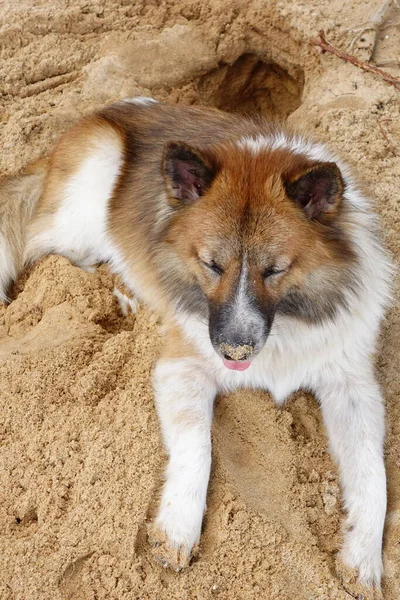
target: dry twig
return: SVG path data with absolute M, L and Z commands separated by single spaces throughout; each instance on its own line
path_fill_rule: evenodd
M 348 62 L 368 72 L 372 72 L 378 75 L 387 83 L 394 86 L 398 90 L 400 91 L 400 79 L 383 70 L 371 63 L 366 62 L 359 59 L 358 58 L 343 51 L 331 44 L 327 40 L 324 31 L 321 30 L 318 37 L 311 40 L 312 44 L 322 49 L 323 52 L 327 52 L 333 54 L 347 62 Z
M 391 136 L 391 131 L 390 126 L 387 127 L 382 124 L 385 123 L 391 123 L 392 119 L 388 118 L 385 118 L 378 120 L 378 125 L 381 132 L 383 136 L 386 140 L 388 142 L 389 146 L 390 149 L 395 156 L 397 156 L 397 150 L 396 145 Z
M 364 594 L 354 594 L 343 585 L 343 588 L 346 594 L 347 594 L 356 600 L 365 600 L 365 598 Z

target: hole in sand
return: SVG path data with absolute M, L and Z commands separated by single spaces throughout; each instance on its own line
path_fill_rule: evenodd
M 28 508 L 22 516 L 15 516 L 15 521 L 17 525 L 23 525 L 28 527 L 33 524 L 37 524 L 38 520 L 38 516 L 36 508 L 32 507 Z
M 284 119 L 300 106 L 304 82 L 304 74 L 300 68 L 292 75 L 274 62 L 265 62 L 254 54 L 243 54 L 232 65 L 223 65 L 205 75 L 199 80 L 198 87 L 199 96 L 201 103 L 214 106 L 224 110 L 242 113 L 257 113 L 267 118 Z

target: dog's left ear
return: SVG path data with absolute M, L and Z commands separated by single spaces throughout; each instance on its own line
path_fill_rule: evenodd
M 169 194 L 172 198 L 177 200 L 184 204 L 191 204 L 206 192 L 210 185 L 215 175 L 216 170 L 209 157 L 188 145 L 182 142 L 170 142 L 165 146 L 163 161 L 163 168 Z
M 324 216 L 334 216 L 338 210 L 340 206 L 344 189 L 344 183 L 339 169 L 335 162 L 325 162 L 323 163 L 318 163 L 305 171 L 299 177 L 298 173 L 293 179 L 289 178 L 283 179 L 283 182 L 286 193 L 292 200 L 302 208 L 310 219 L 318 219 Z

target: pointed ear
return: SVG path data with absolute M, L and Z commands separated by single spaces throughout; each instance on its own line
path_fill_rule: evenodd
M 171 142 L 166 145 L 164 152 L 163 168 L 169 194 L 175 199 L 185 204 L 189 204 L 195 201 L 207 191 L 215 175 L 215 169 L 208 158 L 195 149 L 184 143 L 178 142 Z
M 317 219 L 324 216 L 335 215 L 340 206 L 344 189 L 344 183 L 338 166 L 332 162 L 318 163 L 305 171 L 299 177 L 297 173 L 296 178 L 287 178 L 283 180 L 285 190 L 287 195 L 302 208 L 310 219 Z

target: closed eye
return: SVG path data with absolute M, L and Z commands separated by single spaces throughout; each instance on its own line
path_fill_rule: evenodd
M 224 271 L 222 267 L 221 267 L 214 261 L 209 262 L 201 261 L 204 266 L 205 266 L 216 274 L 220 276 L 224 273 Z
M 272 276 L 285 273 L 289 269 L 280 269 L 276 267 L 269 267 L 263 271 L 263 278 L 266 279 L 272 277 Z

